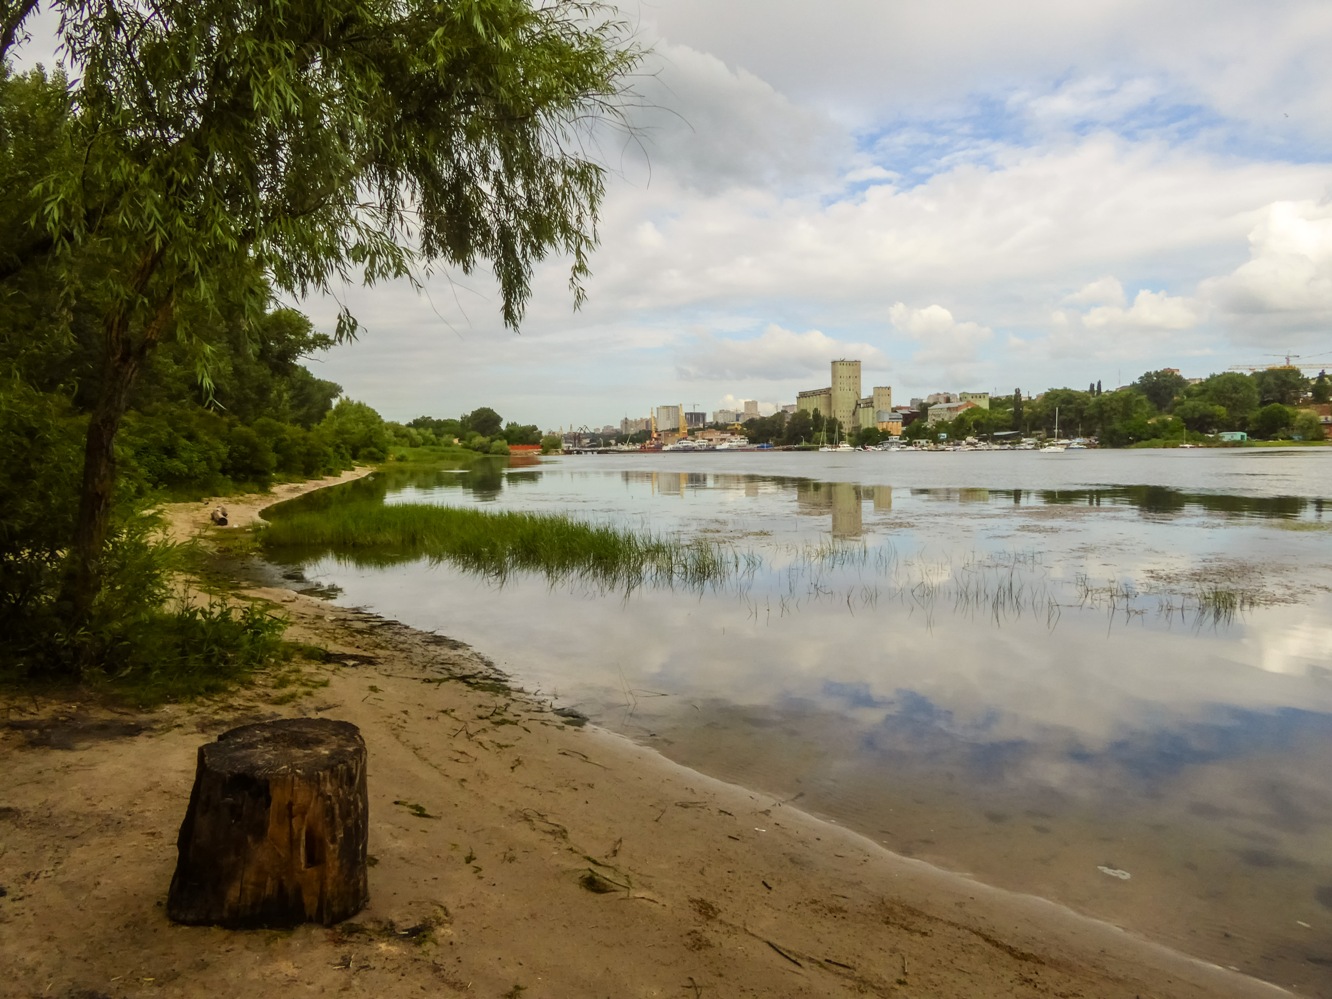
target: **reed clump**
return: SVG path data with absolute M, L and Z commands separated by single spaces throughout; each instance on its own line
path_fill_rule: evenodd
M 261 531 L 260 540 L 268 550 L 323 548 L 354 562 L 381 562 L 388 558 L 422 558 L 447 563 L 501 582 L 516 572 L 538 573 L 553 583 L 585 582 L 610 590 L 632 590 L 644 585 L 681 586 L 702 589 L 723 584 L 747 570 L 749 559 L 716 543 L 700 540 L 689 541 L 584 522 L 565 515 L 522 512 L 496 512 L 422 504 L 388 504 L 343 504 L 325 510 L 282 513 Z

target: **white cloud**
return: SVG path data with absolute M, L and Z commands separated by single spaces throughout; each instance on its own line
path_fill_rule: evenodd
M 1127 327 L 1145 330 L 1168 331 L 1189 329 L 1197 325 L 1200 317 L 1200 305 L 1195 299 L 1174 297 L 1162 292 L 1143 290 L 1136 295 L 1132 306 L 1128 308 L 1118 305 L 1101 305 L 1091 309 L 1081 317 L 1083 325 L 1089 328 L 1102 328 L 1121 329 Z
M 977 363 L 980 348 L 993 338 L 992 330 L 974 322 L 958 322 L 948 309 L 936 304 L 913 309 L 898 301 L 890 308 L 889 315 L 894 327 L 920 345 L 911 356 L 912 364 L 927 369 L 941 384 L 966 385 L 973 383 L 980 373 Z
M 520 338 L 497 329 L 495 296 L 484 275 L 466 280 L 458 311 L 448 290 L 433 295 L 449 325 L 396 291 L 368 295 L 363 313 L 376 328 L 373 348 L 328 363 L 328 373 L 373 402 L 428 377 L 433 387 L 413 411 L 465 392 L 472 407 L 504 395 L 523 423 L 546 418 L 518 406 L 581 411 L 588 423 L 689 397 L 704 379 L 723 395 L 791 401 L 796 390 L 826 383 L 828 360 L 847 355 L 888 373 L 899 397 L 947 388 L 1080 385 L 1197 359 L 1199 376 L 1249 359 L 1230 344 L 1280 336 L 1281 347 L 1308 353 L 1329 324 L 1326 199 L 1332 155 L 1332 6 L 1321 0 L 1183 0 L 1147 7 L 1144 0 L 1034 0 L 1019 11 L 974 0 L 908 5 L 833 0 L 815 17 L 797 0 L 674 0 L 641 7 L 642 32 L 660 60 L 639 91 L 652 107 L 636 116 L 649 171 L 634 140 L 604 146 L 612 171 L 586 308 L 572 313 L 559 260 L 538 266 L 528 320 Z
M 652 174 L 666 170 L 678 184 L 712 193 L 755 184 L 778 189 L 822 175 L 831 175 L 850 149 L 849 138 L 823 114 L 794 102 L 748 70 L 730 67 L 714 55 L 664 40 L 655 46 L 648 61 L 649 74 L 637 83 L 638 105 L 628 113 L 634 133 L 624 152 L 628 159 L 637 151 L 645 157 Z
M 1105 276 L 1083 286 L 1079 291 L 1065 297 L 1062 302 L 1073 305 L 1124 306 L 1127 301 L 1122 284 L 1118 279 L 1112 276 Z M 1064 318 L 1060 312 L 1060 322 Z
M 1028 116 L 1039 126 L 1059 128 L 1090 123 L 1114 123 L 1161 97 L 1165 89 L 1160 81 L 1142 77 L 1125 80 L 1106 74 L 1096 74 L 1062 81 L 1050 92 L 1034 94 L 1019 90 L 1008 99 L 1009 108 L 1020 114 Z
M 1332 319 L 1332 203 L 1282 201 L 1270 205 L 1261 221 L 1253 229 L 1249 237 L 1250 259 L 1227 276 L 1205 283 L 1205 291 L 1224 310 L 1239 320 L 1275 313 L 1287 315 L 1295 321 L 1326 326 Z
M 730 380 L 765 379 L 775 381 L 797 379 L 827 380 L 830 360 L 843 357 L 860 359 L 863 365 L 872 366 L 883 363 L 883 352 L 869 343 L 841 342 L 815 329 L 801 334 L 771 324 L 759 337 L 742 340 L 719 339 L 708 333 L 701 333 L 676 356 L 677 374 L 683 379 Z
M 1332 136 L 1332 107 L 1326 85 L 1332 37 L 1332 6 L 1321 0 L 1282 0 L 1258 5 L 1250 0 L 1171 0 L 1167 4 L 1133 0 L 1027 0 L 1017 8 L 984 0 L 937 0 L 928 4 L 888 4 L 875 0 L 829 0 L 814 18 L 802 0 L 729 0 L 723 9 L 710 0 L 673 0 L 671 4 L 641 3 L 644 25 L 675 41 L 685 41 L 732 64 L 744 66 L 788 95 L 822 104 L 861 124 L 902 108 L 935 107 L 977 93 L 1048 92 L 1044 106 L 1052 113 L 1081 113 L 1102 119 L 1168 88 L 1182 100 L 1215 108 L 1220 115 L 1324 137 Z M 1127 96 L 1116 95 L 1114 79 L 1127 79 Z

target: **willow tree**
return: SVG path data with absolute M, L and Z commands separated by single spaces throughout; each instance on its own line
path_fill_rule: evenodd
M 329 291 L 347 281 L 419 280 L 434 267 L 492 268 L 499 287 L 503 322 L 516 330 L 529 298 L 533 264 L 552 252 L 568 257 L 574 305 L 580 304 L 603 191 L 604 171 L 590 155 L 589 130 L 615 114 L 640 56 L 622 23 L 597 4 L 560 0 L 47 0 L 43 16 L 59 18 L 59 41 L 71 79 L 60 169 L 39 181 L 30 233 L 0 273 L 6 282 L 27 267 L 49 267 L 65 296 L 96 307 L 102 345 L 98 393 L 89 417 L 79 510 L 62 597 L 75 625 L 86 618 L 99 589 L 98 558 L 107 538 L 115 474 L 113 441 L 147 354 L 167 338 L 190 339 L 190 320 L 226 303 L 261 315 L 270 285 L 297 298 Z M 4 19 L 0 53 L 25 43 L 25 19 L 40 5 L 21 0 Z M 337 336 L 354 336 L 357 321 L 343 311 Z

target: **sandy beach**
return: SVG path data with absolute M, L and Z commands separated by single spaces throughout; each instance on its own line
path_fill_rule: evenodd
M 224 699 L 147 711 L 27 698 L 7 698 L 0 738 L 0 994 L 26 997 L 249 996 L 308 995 L 542 997 L 1082 997 L 1102 999 L 1278 996 L 1283 990 L 1180 955 L 1037 898 L 1007 893 L 890 853 L 867 839 L 758 793 L 694 773 L 510 686 L 478 649 L 286 590 L 248 591 L 277 605 L 291 621 L 290 637 L 329 650 L 328 661 L 279 672 Z M 339 718 L 359 725 L 369 750 L 371 903 L 359 916 L 339 926 L 242 932 L 172 925 L 163 910 L 199 744 L 240 723 L 294 715 Z M 268 504 L 339 480 L 334 479 L 225 500 L 231 527 L 211 527 L 208 504 L 180 504 L 166 511 L 177 538 L 246 526 Z

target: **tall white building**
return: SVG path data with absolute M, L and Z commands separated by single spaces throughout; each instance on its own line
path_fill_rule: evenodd
M 673 432 L 677 433 L 685 430 L 683 404 L 658 406 L 655 413 L 656 423 L 656 429 L 658 433 Z

